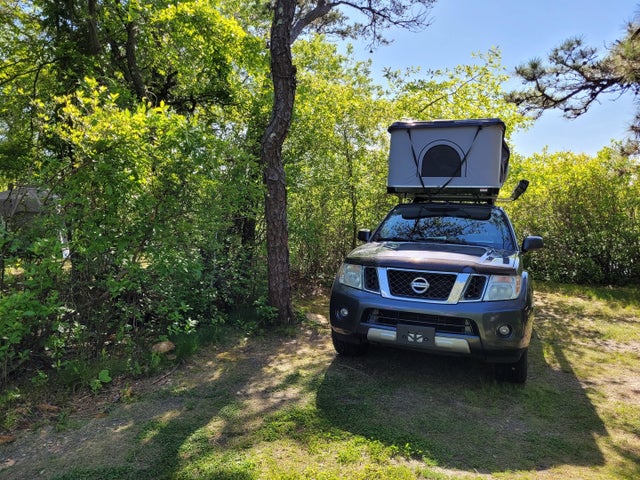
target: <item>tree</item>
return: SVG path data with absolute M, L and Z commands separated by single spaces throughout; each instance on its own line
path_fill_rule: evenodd
M 0 190 L 9 189 L 9 185 L 30 185 L 47 194 L 48 215 L 39 215 L 28 223 L 0 221 L 0 259 L 11 273 L 0 283 L 0 381 L 29 358 L 52 358 L 60 369 L 74 358 L 102 355 L 103 349 L 144 352 L 143 343 L 192 327 L 198 322 L 217 322 L 231 303 L 248 300 L 255 291 L 240 243 L 235 220 L 247 215 L 246 200 L 262 193 L 259 182 L 246 182 L 248 169 L 258 162 L 243 148 L 242 137 L 252 104 L 246 100 L 257 88 L 250 82 L 256 77 L 261 90 L 266 70 L 264 44 L 245 32 L 232 16 L 220 13 L 217 0 L 126 2 L 36 0 L 32 2 L 0 1 L 0 109 Z
M 277 310 L 279 323 L 289 323 L 293 318 L 291 291 L 288 239 L 286 181 L 282 157 L 282 147 L 291 124 L 296 90 L 296 70 L 292 60 L 291 45 L 308 28 L 344 36 L 366 35 L 370 40 L 372 46 L 386 42 L 381 31 L 391 26 L 413 29 L 428 25 L 426 13 L 435 0 L 359 0 L 351 1 L 303 0 L 276 0 L 273 9 L 270 43 L 271 69 L 274 94 L 270 120 L 261 141 L 261 161 L 263 168 L 263 178 L 266 186 L 265 203 L 269 297 L 269 304 Z M 350 23 L 339 7 L 349 7 L 363 16 L 365 23 Z
M 518 113 L 516 105 L 505 101 L 502 85 L 508 78 L 501 63 L 500 51 L 492 49 L 485 54 L 477 53 L 473 56 L 480 61 L 471 65 L 460 65 L 450 69 L 431 71 L 421 74 L 417 68 L 407 74 L 389 71 L 387 75 L 395 101 L 395 109 L 398 114 L 411 118 L 474 118 L 499 117 L 510 127 L 506 133 L 510 135 L 516 128 L 526 126 L 532 121 Z
M 510 92 L 509 100 L 520 106 L 524 113 L 533 113 L 537 118 L 547 109 L 562 109 L 566 118 L 575 118 L 583 114 L 604 94 L 615 94 L 620 95 L 630 91 L 637 98 L 640 94 L 640 24 L 637 20 L 628 24 L 625 36 L 611 45 L 606 56 L 600 57 L 596 48 L 585 46 L 581 38 L 570 38 L 549 53 L 547 66 L 540 58 L 531 59 L 527 64 L 516 67 L 516 74 L 532 87 L 526 90 Z M 640 137 L 640 111 L 636 116 L 631 130 Z
M 388 126 L 399 118 L 468 118 L 500 117 L 508 126 L 507 135 L 532 121 L 518 113 L 515 104 L 505 102 L 502 85 L 507 79 L 497 49 L 476 56 L 479 62 L 438 71 L 413 69 L 386 72 L 389 82 L 387 89 L 375 83 L 371 74 L 369 62 L 355 61 L 348 50 L 343 54 L 321 34 L 298 40 L 293 49 L 295 62 L 298 67 L 296 101 L 293 121 L 283 152 L 288 185 L 288 210 L 292 277 L 302 279 L 301 285 L 309 285 L 308 279 L 328 284 L 346 254 L 356 245 L 358 229 L 374 227 L 397 200 L 395 196 L 385 194 L 389 143 Z
M 542 152 L 527 158 L 515 156 L 509 182 L 514 186 L 516 179 L 525 178 L 531 182 L 526 194 L 516 202 L 506 203 L 505 207 L 521 236 L 540 235 L 545 239 L 545 249 L 524 259 L 536 278 L 559 282 L 583 284 L 620 285 L 638 284 L 640 279 L 640 184 L 637 180 L 640 167 L 633 157 L 621 154 L 617 148 L 605 147 L 595 157 L 567 152 Z
M 386 161 L 388 154 L 388 134 L 386 130 L 393 117 L 391 110 L 392 101 L 374 81 L 370 69 L 371 63 L 352 59 L 350 50 L 340 55 L 337 46 L 328 42 L 324 35 L 314 35 L 309 39 L 300 39 L 294 46 L 294 57 L 299 68 L 294 118 L 283 153 L 288 183 L 291 264 L 293 275 L 299 274 L 301 278 L 313 278 L 315 282 L 331 279 L 343 258 L 355 245 L 358 228 L 371 225 L 380 218 L 381 210 L 388 210 L 394 200 L 386 195 Z

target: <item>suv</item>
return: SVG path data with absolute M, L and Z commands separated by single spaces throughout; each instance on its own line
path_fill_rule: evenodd
M 527 376 L 527 353 L 532 331 L 533 311 L 532 285 L 528 273 L 523 270 L 521 254 L 543 247 L 542 237 L 529 236 L 518 246 L 514 230 L 504 210 L 490 203 L 417 201 L 396 205 L 373 233 L 361 229 L 357 238 L 366 243 L 356 248 L 347 256 L 334 281 L 330 301 L 330 317 L 333 345 L 338 353 L 344 355 L 361 355 L 367 352 L 369 343 L 378 343 L 436 353 L 468 356 L 495 363 L 497 380 L 524 384 Z

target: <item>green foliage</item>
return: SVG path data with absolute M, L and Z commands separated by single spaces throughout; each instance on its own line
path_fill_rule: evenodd
M 264 43 L 248 34 L 234 19 L 241 6 L 228 3 L 223 11 L 215 1 L 126 3 L 109 3 L 92 10 L 92 4 L 76 5 L 45 0 L 30 6 L 19 4 L 4 6 L 0 26 L 0 48 L 7 67 L 0 72 L 2 114 L 0 144 L 0 183 L 4 188 L 10 182 L 39 186 L 49 200 L 39 216 L 20 224 L 10 219 L 2 222 L 0 305 L 0 366 L 3 380 L 28 358 L 37 358 L 44 368 L 53 366 L 69 377 L 69 384 L 105 383 L 79 363 L 99 361 L 105 351 L 129 359 L 132 373 L 146 371 L 141 362 L 155 362 L 145 352 L 158 337 L 193 333 L 198 327 L 206 330 L 224 321 L 225 311 L 258 295 L 262 285 L 251 278 L 260 263 L 255 258 L 257 211 L 261 194 L 255 159 L 255 141 L 242 139 L 250 112 L 263 103 Z
M 638 182 L 639 166 L 634 158 L 618 154 L 614 148 L 605 148 L 594 158 L 569 152 L 550 154 L 545 152 L 526 159 L 517 158 L 510 173 L 511 181 L 522 178 L 530 180 L 531 184 L 526 194 L 520 199 L 507 207 L 521 235 L 533 234 L 544 236 L 546 248 L 526 258 L 536 277 L 569 283 L 622 285 L 640 282 L 640 223 L 638 214 L 640 210 L 640 186 Z
M 233 264 L 234 256 L 221 257 L 224 245 L 212 244 L 210 237 L 226 231 L 231 226 L 223 214 L 226 204 L 216 171 L 220 171 L 217 152 L 225 147 L 193 119 L 170 113 L 166 106 L 154 107 L 141 105 L 135 111 L 121 110 L 107 90 L 87 79 L 87 93 L 80 92 L 60 100 L 65 121 L 54 125 L 47 133 L 59 138 L 72 154 L 63 160 L 63 175 L 58 188 L 60 210 L 69 233 L 70 265 L 68 301 L 88 333 L 102 338 L 94 345 L 98 349 L 110 335 L 120 340 L 143 327 L 146 337 L 189 330 L 202 321 L 216 321 L 218 307 L 233 301 L 238 292 L 219 284 L 218 276 Z M 227 281 L 242 282 L 232 270 L 221 277 Z
M 23 362 L 29 358 L 32 348 L 36 347 L 36 339 L 30 338 L 33 333 L 38 331 L 40 327 L 44 327 L 55 309 L 55 305 L 44 304 L 31 292 L 13 293 L 0 299 L 0 331 L 2 335 L 0 342 L 1 373 L 3 378 Z
M 406 72 L 389 71 L 387 75 L 395 100 L 395 113 L 398 118 L 411 118 L 425 120 L 442 119 L 489 118 L 501 118 L 507 125 L 507 139 L 513 131 L 531 125 L 531 120 L 519 114 L 515 106 L 506 102 L 503 85 L 509 78 L 501 64 L 500 50 L 490 50 L 485 53 L 478 53 L 474 55 L 476 63 L 468 65 L 460 65 L 452 69 L 429 71 L 424 73 L 418 68 L 410 69 Z
M 45 348 L 48 336 L 57 330 L 65 313 L 64 305 L 57 289 L 61 276 L 60 241 L 56 238 L 37 238 L 46 226 L 46 222 L 34 221 L 30 224 L 16 230 L 6 230 L 3 237 L 4 243 L 1 254 L 3 267 L 12 274 L 9 279 L 4 278 L 0 290 L 0 381 L 4 381 L 8 375 L 31 358 L 32 354 L 40 352 Z M 52 251 L 58 251 L 58 257 L 51 255 Z
M 278 313 L 274 307 L 268 305 L 267 301 L 265 297 L 261 297 L 253 303 L 255 307 L 257 316 L 259 321 L 266 325 L 270 325 L 275 324 L 278 316 Z
M 274 312 L 264 301 L 265 285 L 264 193 L 259 162 L 261 137 L 269 118 L 271 97 L 267 38 L 271 12 L 261 3 L 202 1 L 104 3 L 95 11 L 88 5 L 42 0 L 29 7 L 20 2 L 5 6 L 0 21 L 0 53 L 6 62 L 0 74 L 0 185 L 30 185 L 42 192 L 42 212 L 29 218 L 5 218 L 0 224 L 0 376 L 4 381 L 28 362 L 46 377 L 54 367 L 68 386 L 99 390 L 106 382 L 102 370 L 115 377 L 119 361 L 129 373 L 139 374 L 161 365 L 164 357 L 150 353 L 149 346 L 161 338 L 176 340 L 178 361 L 196 350 L 203 331 L 212 336 L 232 311 L 252 311 L 235 322 L 248 334 L 274 322 Z M 374 227 L 397 199 L 386 194 L 388 126 L 397 119 L 500 117 L 508 124 L 508 134 L 529 123 L 503 97 L 502 85 L 506 78 L 497 50 L 478 55 L 476 63 L 442 71 L 387 72 L 388 87 L 375 84 L 368 63 L 354 60 L 350 47 L 343 54 L 322 35 L 298 38 L 294 47 L 298 86 L 294 120 L 283 153 L 287 177 L 290 252 L 295 284 L 301 292 L 329 284 L 345 254 L 356 245 L 357 230 Z M 548 248 L 527 258 L 537 277 L 567 281 L 615 283 L 638 281 L 637 164 L 611 150 L 594 159 L 571 155 L 513 158 L 511 179 L 529 178 L 533 185 L 523 199 L 509 206 L 520 232 L 545 235 Z
M 354 61 L 337 53 L 336 47 L 328 44 L 319 36 L 307 42 L 298 41 L 295 51 L 297 64 L 307 67 L 300 70 L 296 115 L 285 151 L 287 174 L 289 179 L 290 217 L 292 264 L 302 277 L 313 273 L 313 282 L 330 280 L 343 256 L 355 245 L 356 230 L 373 221 L 380 210 L 390 204 L 385 195 L 386 175 L 386 135 L 388 101 L 382 98 L 384 92 L 372 82 L 368 64 Z
M 46 355 L 55 368 L 65 367 L 68 354 L 90 360 L 106 345 L 129 356 L 160 335 L 188 332 L 200 324 L 211 325 L 223 320 L 222 310 L 251 295 L 249 272 L 242 267 L 252 251 L 237 244 L 232 213 L 238 200 L 231 172 L 219 161 L 236 150 L 213 136 L 197 117 L 188 118 L 170 112 L 167 106 L 140 105 L 136 110 L 120 109 L 117 97 L 91 79 L 85 79 L 84 89 L 59 99 L 61 122 L 51 123 L 44 104 L 39 104 L 43 133 L 67 153 L 61 157 L 50 152 L 48 160 L 40 165 L 39 175 L 43 178 L 55 178 L 55 211 L 22 228 L 5 232 L 3 239 L 3 264 L 19 274 L 11 275 L 5 285 L 9 293 L 1 297 L 3 343 L 0 352 L 4 376 L 33 350 Z M 59 236 L 66 235 L 69 258 L 63 258 Z M 79 377 L 84 376 L 73 369 L 66 369 Z M 92 382 L 94 390 L 103 383 Z
M 103 385 L 111 382 L 113 380 L 109 374 L 109 370 L 104 369 L 99 372 L 97 378 L 92 379 L 90 386 L 93 393 L 96 393 L 102 389 Z
M 398 199 L 386 194 L 386 184 L 389 136 L 387 129 L 392 122 L 407 117 L 419 119 L 501 117 L 509 126 L 509 133 L 528 124 L 528 120 L 518 114 L 514 105 L 504 102 L 501 84 L 507 80 L 497 50 L 478 56 L 478 64 L 459 66 L 452 70 L 422 72 L 418 70 L 386 72 L 389 86 L 387 91 L 373 81 L 369 63 L 353 61 L 349 51 L 340 55 L 336 48 L 320 36 L 296 43 L 294 51 L 299 74 L 295 117 L 285 150 L 287 174 L 289 181 L 289 207 L 292 265 L 301 286 L 310 282 L 329 284 L 343 258 L 357 243 L 357 231 L 363 228 L 374 228 Z
M 510 92 L 509 99 L 523 111 L 539 117 L 545 110 L 554 109 L 561 110 L 566 118 L 575 118 L 587 112 L 591 106 L 605 94 L 621 95 L 628 92 L 637 98 L 639 92 L 640 80 L 638 73 L 640 65 L 640 49 L 639 22 L 640 18 L 636 13 L 636 18 L 627 24 L 624 36 L 605 48 L 609 50 L 603 54 L 596 48 L 585 45 L 581 37 L 568 38 L 548 54 L 548 64 L 539 58 L 535 58 L 516 68 L 516 73 L 527 87 L 523 90 Z M 640 116 L 636 116 L 630 128 L 636 135 L 640 134 Z M 635 150 L 639 147 L 636 141 Z

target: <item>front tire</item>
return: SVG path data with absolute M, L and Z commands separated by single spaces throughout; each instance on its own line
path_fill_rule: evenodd
M 513 363 L 501 364 L 496 364 L 495 367 L 496 379 L 501 382 L 506 382 L 518 384 L 524 384 L 526 381 L 528 373 L 528 348 L 522 354 L 519 360 Z
M 332 331 L 332 341 L 335 349 L 338 354 L 345 356 L 361 356 L 367 353 L 369 344 L 365 342 L 357 343 L 349 342 L 342 339 L 341 336 Z

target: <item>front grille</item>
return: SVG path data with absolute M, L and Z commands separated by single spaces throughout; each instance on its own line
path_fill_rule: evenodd
M 376 268 L 372 267 L 365 267 L 364 274 L 364 289 L 377 292 L 380 290 L 378 277 Z
M 418 271 L 399 270 L 389 269 L 387 274 L 390 292 L 393 296 L 400 297 L 405 297 L 444 301 L 448 298 L 457 278 L 457 274 L 448 274 Z M 412 288 L 412 284 L 419 283 L 424 284 L 425 279 L 428 284 L 428 288 L 423 292 L 418 288 Z
M 476 275 L 472 275 L 463 296 L 463 300 L 480 300 L 482 296 L 487 280 L 487 276 Z
M 436 332 L 472 335 L 478 336 L 477 326 L 472 320 L 464 318 L 425 314 L 416 312 L 405 312 L 377 309 L 367 309 L 363 314 L 363 321 L 367 323 L 392 326 L 397 326 L 398 324 L 409 325 L 414 325 L 435 328 Z

